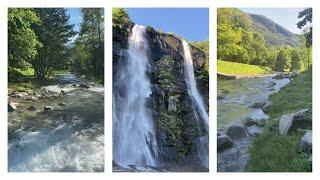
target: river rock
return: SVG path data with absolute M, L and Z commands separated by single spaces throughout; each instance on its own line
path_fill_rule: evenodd
M 249 127 L 254 125 L 258 125 L 258 122 L 255 120 L 249 117 L 248 117 L 243 120 L 242 121 L 243 124 Z
M 16 98 L 21 98 L 25 96 L 26 96 L 30 95 L 26 92 L 15 92 L 9 96 Z
M 262 108 L 262 111 L 265 113 L 269 113 L 270 111 L 271 105 L 272 107 L 272 103 L 269 99 Z
M 306 128 L 310 123 L 307 118 L 308 109 L 303 109 L 297 112 L 281 116 L 279 124 L 279 132 L 281 137 L 284 138 L 285 138 L 290 131 L 293 131 L 299 128 Z
M 273 79 L 283 79 L 284 77 L 283 73 L 278 73 L 271 78 Z
M 57 105 L 61 106 L 65 106 L 67 104 L 64 102 L 59 102 L 59 104 Z
M 223 133 L 218 133 L 217 140 L 217 148 L 218 152 L 221 152 L 233 146 L 233 143 L 231 138 L 225 134 Z
M 53 108 L 50 106 L 45 106 L 44 109 L 45 113 L 47 111 L 51 111 Z
M 309 130 L 301 139 L 300 143 L 300 147 L 302 150 L 302 151 L 307 153 L 310 154 L 312 153 L 312 130 Z
M 34 96 L 28 96 L 24 99 L 28 101 L 35 101 L 40 99 Z
M 87 89 L 91 87 L 87 84 L 82 83 L 78 86 L 81 88 L 86 88 Z
M 238 139 L 248 137 L 248 130 L 246 126 L 241 123 L 236 123 L 238 124 L 232 124 L 228 125 L 227 129 L 226 130 L 226 135 L 227 135 L 233 139 Z
M 177 107 L 179 103 L 179 97 L 178 95 L 176 96 L 170 96 L 168 99 L 168 111 L 172 111 L 176 112 L 178 109 L 178 107 Z
M 61 94 L 66 95 L 66 92 L 63 90 L 61 90 Z
M 250 108 L 261 108 L 267 103 L 265 102 L 256 102 L 251 105 L 250 104 Z
M 11 112 L 15 111 L 17 108 L 17 106 L 16 105 L 18 104 L 11 101 L 8 103 L 8 111 Z

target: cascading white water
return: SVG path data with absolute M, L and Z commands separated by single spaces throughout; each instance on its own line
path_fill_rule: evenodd
M 194 75 L 193 62 L 189 46 L 187 42 L 183 40 L 182 42 L 184 51 L 184 59 L 185 75 L 185 79 L 187 83 L 188 91 L 189 96 L 190 96 L 193 102 L 196 106 L 199 111 L 201 118 L 207 129 L 209 124 L 208 119 L 208 114 L 206 111 L 204 103 L 201 96 L 198 91 L 196 81 Z
M 122 71 L 120 77 L 116 80 L 122 84 L 122 96 L 119 95 L 113 98 L 113 144 L 114 142 L 113 151 L 113 160 L 118 164 L 122 166 L 135 165 L 146 165 L 155 166 L 156 162 L 155 158 L 157 151 L 157 146 L 153 120 L 150 109 L 146 107 L 147 100 L 151 94 L 151 84 L 147 74 L 149 66 L 149 63 L 147 55 L 148 49 L 148 43 L 146 37 L 146 28 L 140 25 L 135 25 L 132 30 L 132 34 L 129 38 L 128 59 L 127 63 Z
M 183 40 L 182 42 L 184 51 L 184 60 L 185 80 L 187 84 L 188 92 L 194 106 L 194 113 L 198 121 L 199 121 L 198 114 L 199 113 L 201 117 L 201 121 L 205 127 L 208 132 L 209 122 L 208 114 L 206 111 L 204 103 L 201 96 L 198 91 L 196 82 L 194 74 L 193 63 L 192 57 L 189 46 L 187 42 Z M 208 138 L 199 138 L 198 141 L 198 155 L 204 166 L 208 167 Z

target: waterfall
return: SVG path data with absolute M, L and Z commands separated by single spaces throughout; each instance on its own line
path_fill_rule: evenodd
M 157 147 L 154 124 L 150 109 L 146 107 L 147 100 L 151 94 L 151 84 L 147 75 L 149 66 L 150 66 L 147 55 L 148 51 L 148 43 L 146 37 L 146 28 L 140 25 L 135 25 L 132 30 L 132 34 L 130 36 L 128 41 L 129 45 L 127 53 L 128 57 L 126 64 L 120 72 L 119 78 L 116 81 L 122 92 L 114 92 L 113 105 L 113 160 L 118 164 L 122 166 L 135 165 L 146 165 L 155 166 L 156 164 Z
M 187 84 L 188 92 L 188 93 L 191 99 L 195 116 L 198 122 L 197 121 L 198 125 L 199 123 L 203 124 L 207 132 L 208 132 L 209 122 L 208 114 L 206 111 L 204 103 L 201 96 L 198 91 L 197 88 L 196 80 L 195 79 L 193 66 L 193 62 L 189 46 L 187 42 L 183 40 L 182 42 L 183 46 L 184 54 L 184 60 L 185 80 Z M 208 151 L 208 138 L 202 137 L 201 136 L 198 140 L 197 144 L 198 152 L 199 159 L 202 161 L 202 165 L 208 167 L 209 162 L 208 157 L 209 152 Z M 200 117 L 199 119 L 198 115 L 199 113 Z M 200 127 L 199 130 L 200 132 Z

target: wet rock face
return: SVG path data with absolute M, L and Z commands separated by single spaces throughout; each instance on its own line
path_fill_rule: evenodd
M 152 85 L 152 92 L 146 106 L 151 109 L 155 123 L 160 159 L 165 162 L 176 162 L 193 165 L 194 162 L 183 162 L 187 157 L 196 153 L 196 139 L 208 134 L 202 125 L 198 125 L 191 105 L 191 101 L 188 95 L 184 72 L 184 53 L 182 43 L 180 39 L 174 35 L 157 32 L 151 28 L 146 28 L 147 32 L 147 38 L 149 45 L 148 59 L 150 64 L 148 76 Z M 131 30 L 130 27 L 113 27 L 113 75 L 114 81 L 121 75 L 119 69 L 125 66 L 127 58 L 126 50 L 128 46 L 128 39 Z M 205 82 L 200 76 L 201 72 L 208 61 L 208 56 L 202 51 L 190 45 L 198 89 L 204 100 L 208 110 L 208 87 L 205 86 Z M 118 83 L 113 83 L 113 91 L 115 96 L 126 96 Z

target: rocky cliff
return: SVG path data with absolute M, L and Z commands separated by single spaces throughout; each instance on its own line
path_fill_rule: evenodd
M 150 65 L 148 75 L 152 84 L 152 93 L 146 105 L 152 110 L 153 117 L 156 128 L 158 151 L 158 155 L 163 165 L 170 164 L 193 165 L 197 165 L 196 146 L 195 146 L 200 137 L 209 136 L 202 124 L 198 124 L 191 105 L 187 90 L 184 73 L 184 66 L 183 49 L 181 39 L 175 35 L 159 32 L 147 26 L 147 37 L 149 44 L 149 61 Z M 119 69 L 125 66 L 127 59 L 128 38 L 133 24 L 123 26 L 113 26 L 113 82 L 116 82 L 119 76 L 121 76 Z M 204 67 L 208 62 L 208 55 L 194 46 L 190 45 L 192 53 L 194 67 L 198 88 L 202 96 L 208 112 L 208 86 L 207 82 L 203 76 Z M 121 96 L 121 83 L 113 83 L 113 97 Z

